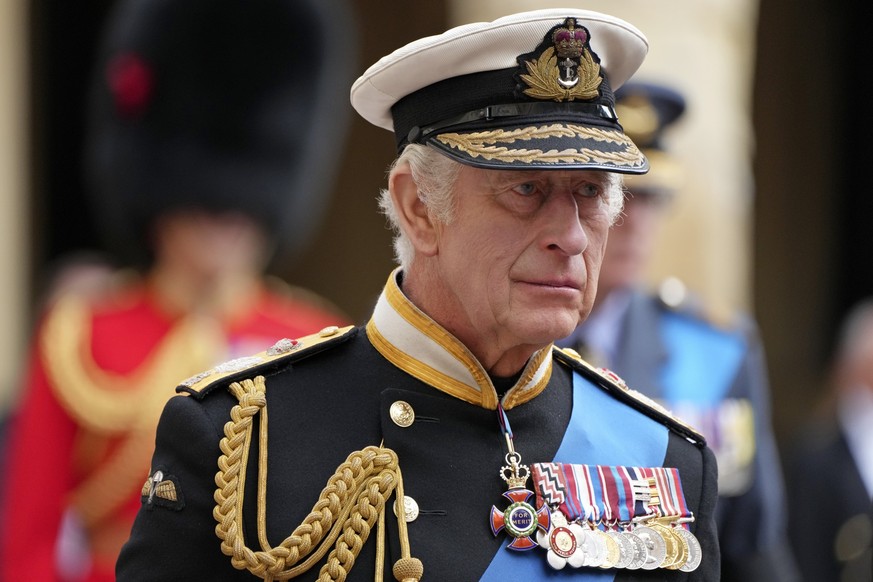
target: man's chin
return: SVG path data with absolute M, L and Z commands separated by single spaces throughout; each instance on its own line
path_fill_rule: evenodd
M 573 333 L 579 321 L 578 313 L 573 316 L 553 317 L 543 317 L 533 322 L 525 335 L 529 338 L 529 344 L 544 346 L 566 337 Z

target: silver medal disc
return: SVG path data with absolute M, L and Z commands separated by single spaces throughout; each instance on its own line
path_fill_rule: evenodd
M 638 526 L 634 528 L 633 532 L 643 540 L 648 551 L 647 561 L 641 567 L 646 570 L 652 570 L 660 567 L 666 558 L 667 552 L 666 543 L 659 533 L 653 529 L 645 526 Z
M 596 530 L 598 534 L 605 543 L 607 549 L 605 557 L 599 567 L 603 569 L 609 569 L 614 568 L 621 558 L 620 551 L 620 547 L 617 541 L 605 531 L 601 530 Z
M 619 547 L 619 558 L 614 567 L 622 569 L 627 568 L 633 559 L 634 557 L 634 545 L 628 537 L 617 531 L 607 531 L 606 534 L 613 538 Z
M 686 541 L 688 546 L 688 559 L 679 569 L 680 571 L 689 572 L 693 571 L 699 567 L 702 559 L 702 549 L 699 542 L 693 533 L 683 527 L 677 527 L 675 532 Z
M 641 537 L 630 531 L 624 531 L 620 534 L 629 540 L 633 548 L 633 556 L 630 563 L 626 567 L 627 569 L 634 570 L 640 569 L 645 564 L 648 562 L 648 550 L 645 542 Z
M 600 567 L 607 559 L 607 555 L 608 549 L 607 544 L 600 530 L 592 529 L 588 531 L 589 537 L 592 541 L 593 552 L 590 556 L 590 563 L 586 564 L 587 566 L 594 567 Z

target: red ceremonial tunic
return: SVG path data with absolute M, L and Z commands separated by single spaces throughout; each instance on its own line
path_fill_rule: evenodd
M 25 379 L 23 398 L 10 431 L 8 460 L 4 476 L 4 504 L 0 518 L 0 579 L 41 582 L 75 580 L 93 582 L 114 581 L 114 563 L 141 504 L 141 490 L 148 477 L 157 421 L 164 404 L 178 383 L 221 362 L 261 351 L 283 337 L 294 338 L 316 332 L 326 326 L 346 324 L 345 318 L 312 300 L 309 294 L 261 289 L 250 303 L 223 322 L 199 316 L 169 317 L 142 284 L 134 283 L 97 302 L 77 296 L 62 297 L 49 308 L 39 324 Z

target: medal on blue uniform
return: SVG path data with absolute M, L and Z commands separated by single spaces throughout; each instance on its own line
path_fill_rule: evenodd
M 511 504 L 501 512 L 496 506 L 492 506 L 490 521 L 492 531 L 495 536 L 502 530 L 514 539 L 506 548 L 514 550 L 528 550 L 538 546 L 533 536 L 539 531 L 548 531 L 550 526 L 550 518 L 548 509 L 544 504 L 538 511 L 529 500 L 534 496 L 534 492 L 526 488 L 530 472 L 528 466 L 521 464 L 521 455 L 514 450 L 513 436 L 509 423 L 502 405 L 498 404 L 498 415 L 501 429 L 507 444 L 506 465 L 500 469 L 500 477 L 508 484 L 508 490 L 502 494 Z

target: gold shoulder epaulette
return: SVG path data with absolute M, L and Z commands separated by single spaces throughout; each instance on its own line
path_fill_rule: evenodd
M 596 368 L 586 361 L 573 349 L 556 347 L 555 352 L 559 360 L 563 361 L 608 392 L 645 414 L 664 424 L 674 431 L 692 442 L 701 446 L 706 444 L 704 436 L 696 429 L 672 414 L 668 409 L 639 391 L 630 388 L 622 378 L 610 370 L 603 368 Z
M 314 334 L 295 339 L 283 338 L 266 350 L 253 355 L 237 358 L 223 363 L 189 378 L 180 383 L 176 389 L 176 393 L 184 393 L 201 398 L 211 391 L 212 387 L 230 378 L 244 373 L 248 376 L 259 373 L 261 370 L 274 369 L 288 362 L 295 361 L 318 350 L 324 349 L 351 337 L 356 328 L 352 326 L 341 327 L 329 326 Z

